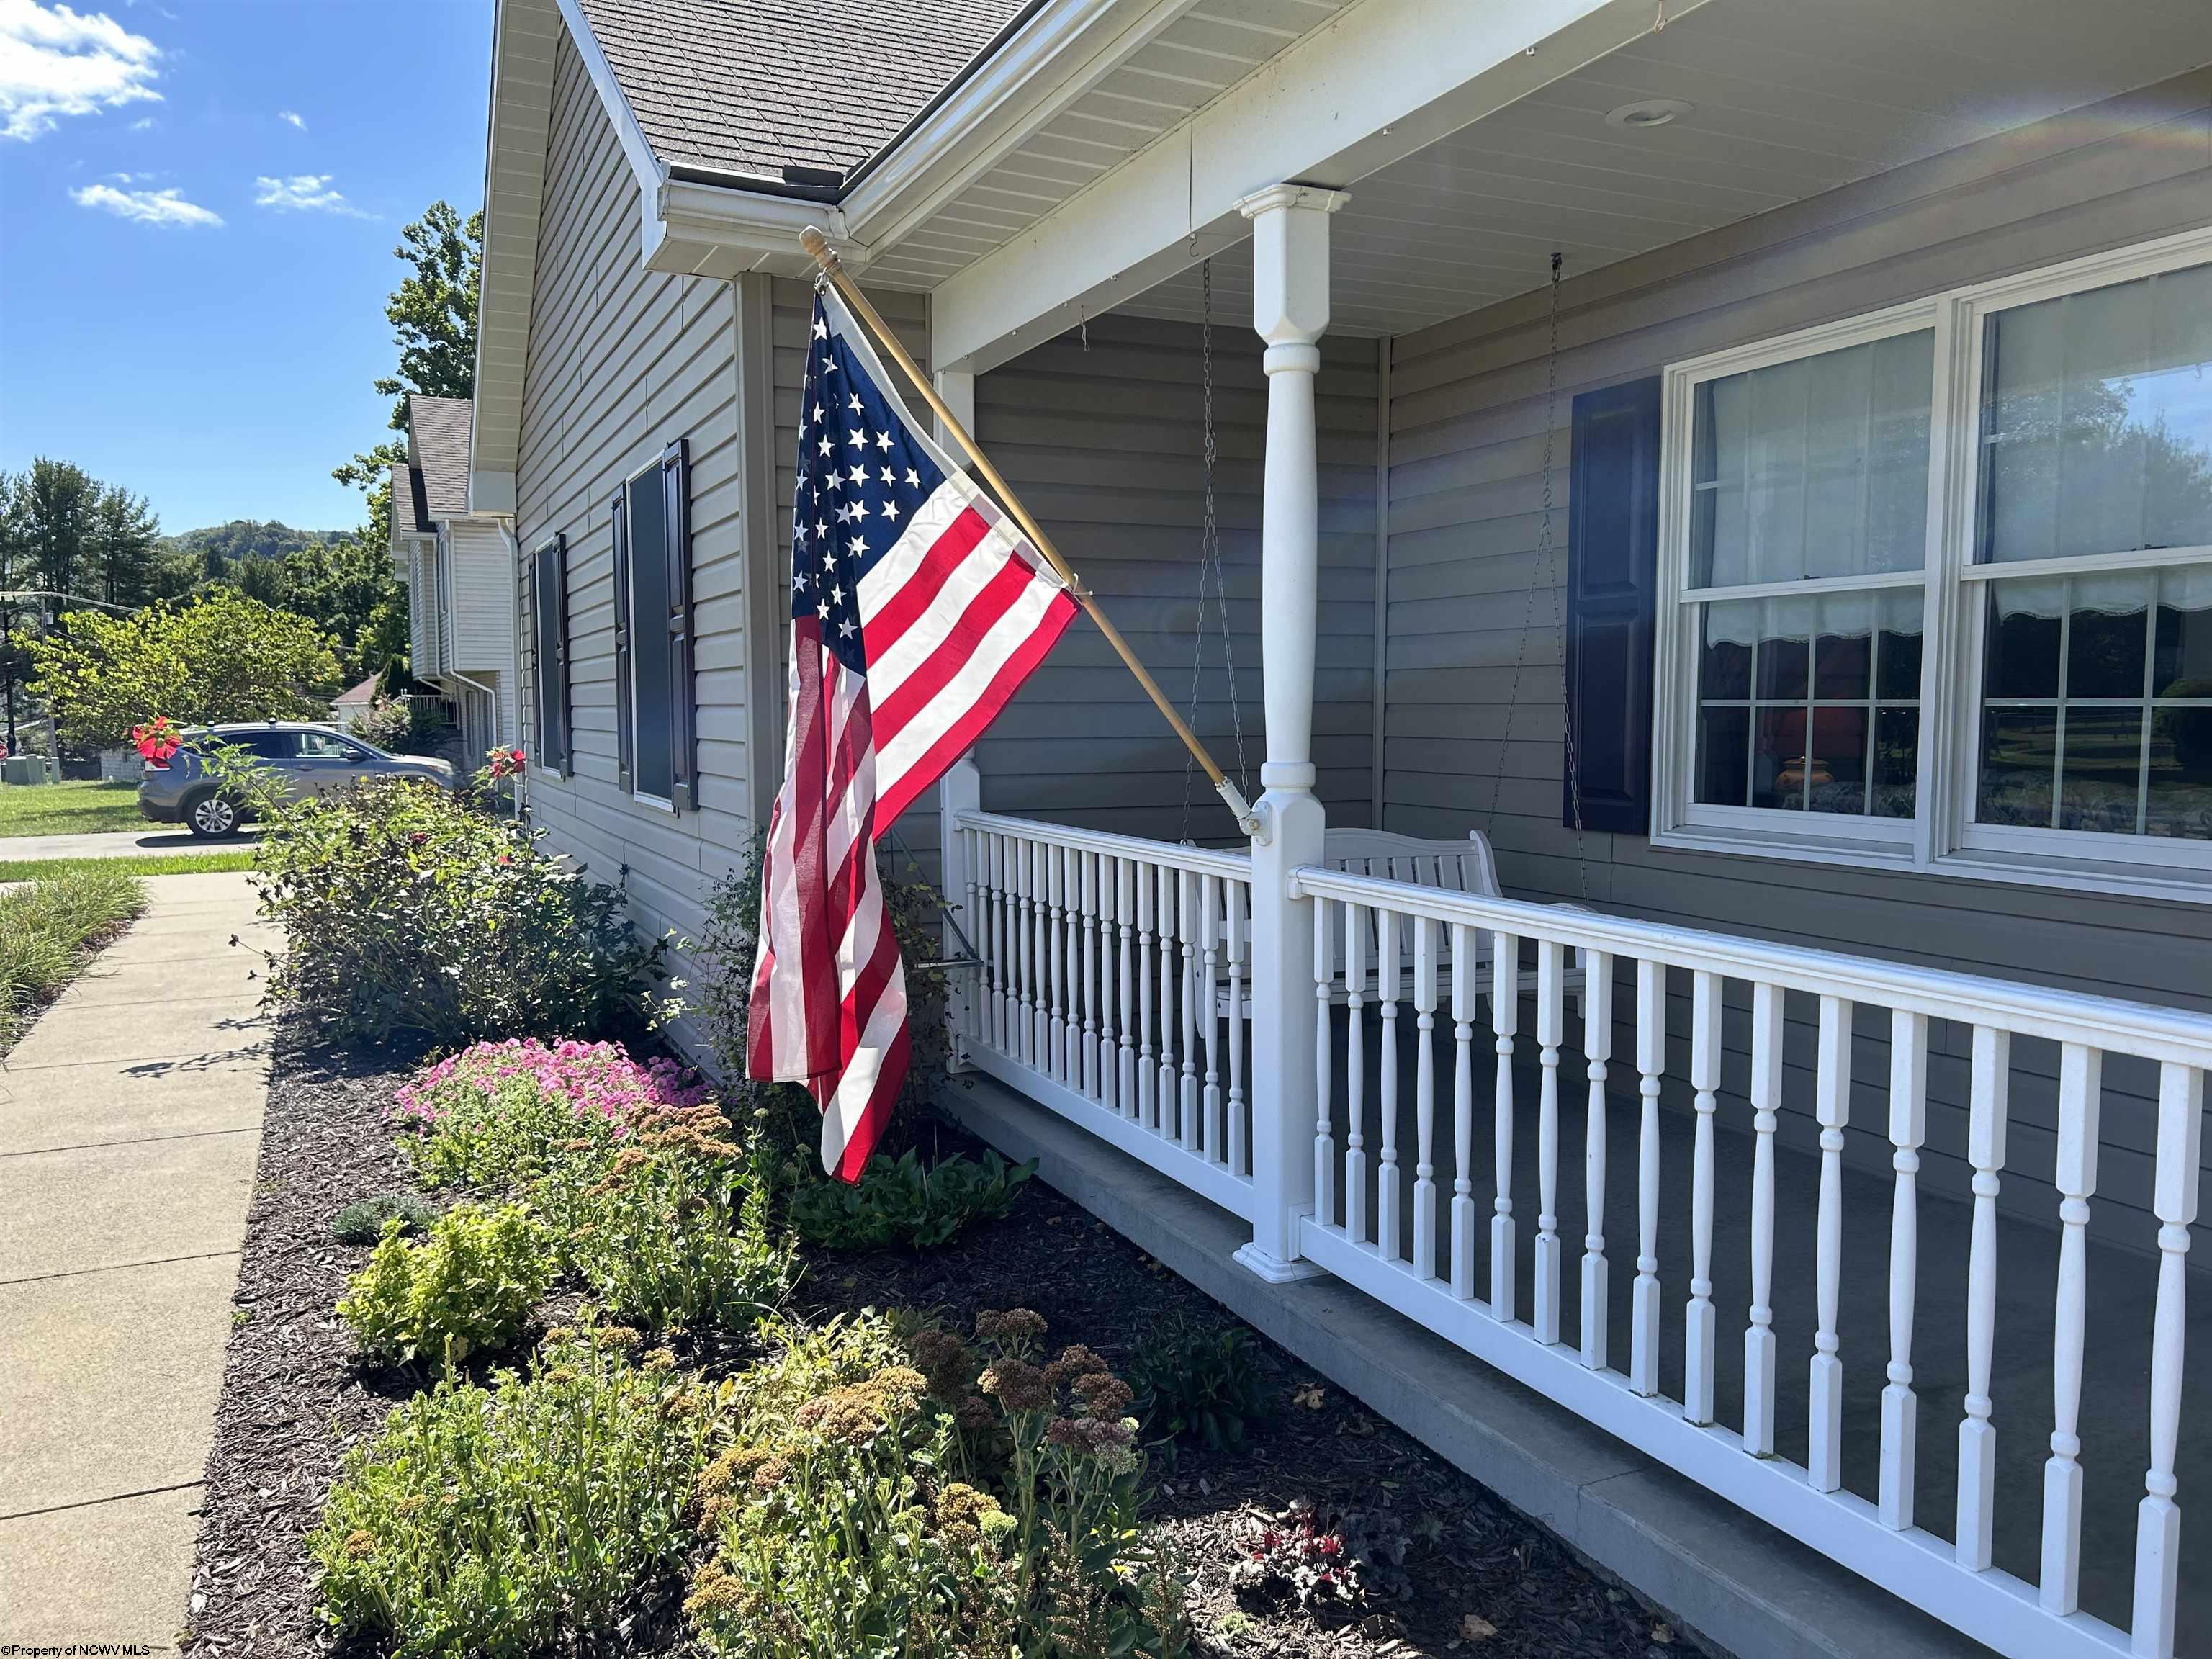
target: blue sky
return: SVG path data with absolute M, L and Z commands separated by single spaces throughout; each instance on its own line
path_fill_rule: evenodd
M 402 272 L 391 253 L 401 227 L 441 196 L 466 213 L 480 204 L 491 15 L 490 0 L 92 0 L 80 11 L 52 0 L 0 0 L 0 469 L 13 471 L 45 453 L 149 495 L 167 532 L 241 518 L 273 519 L 317 530 L 358 524 L 359 497 L 329 479 L 331 467 L 382 437 L 390 407 L 369 386 L 396 366 L 383 301 Z

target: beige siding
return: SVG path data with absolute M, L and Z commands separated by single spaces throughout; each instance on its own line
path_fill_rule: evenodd
M 648 272 L 640 265 L 638 187 L 571 41 L 559 41 L 517 472 L 519 541 L 526 552 L 557 532 L 568 536 L 574 775 L 566 780 L 539 774 L 532 783 L 532 810 L 555 846 L 581 858 L 599 880 L 625 878 L 641 931 L 697 936 L 710 883 L 740 858 L 748 838 L 744 621 L 735 307 L 730 283 Z M 617 784 L 610 498 L 621 482 L 679 436 L 689 440 L 701 778 L 700 810 L 678 814 L 632 799 Z M 526 582 L 521 624 L 524 638 L 534 638 Z M 534 662 L 523 686 L 526 706 L 534 695 Z
M 2156 1001 L 2212 1008 L 2212 908 L 2070 894 L 2058 890 L 1656 850 L 1642 836 L 1576 836 L 1561 826 L 1560 617 L 1571 398 L 1584 389 L 1657 374 L 1668 362 L 2000 275 L 2203 224 L 2212 218 L 2212 74 L 2198 72 L 2145 93 L 1918 164 L 1569 282 L 1564 289 L 1554 425 L 1557 561 L 1540 563 L 1547 333 L 1544 295 L 1523 296 L 1394 343 L 1385 824 L 1419 836 L 1490 832 L 1509 891 L 1615 908 L 1631 915 Z M 2144 1080 L 2121 1066 L 2109 1073 L 2099 1224 L 2128 1242 L 2148 1245 L 2150 1115 L 2125 1097 Z M 2008 1200 L 2050 1210 L 2053 1101 L 2048 1086 L 2016 1089 Z M 1964 1032 L 1952 1030 L 1931 1073 L 1930 1147 L 1941 1181 L 1962 1182 Z M 1877 1130 L 1853 1132 L 1853 1156 L 1886 1162 Z M 1856 1073 L 1863 1081 L 1881 1076 L 1879 1044 L 1865 1042 Z M 1880 1125 L 1879 1103 L 1868 1095 L 1859 1121 Z M 1797 1030 L 1791 1059 L 1808 1060 L 1809 1036 Z M 2051 1057 L 2023 1044 L 2023 1060 L 2048 1069 Z
M 449 627 L 451 666 L 488 684 L 492 675 L 513 671 L 516 594 L 506 536 L 496 523 L 465 520 L 449 526 L 447 542 L 450 563 L 447 592 L 452 609 Z
M 1171 699 L 1188 712 L 1197 628 L 1204 475 L 1200 329 L 1189 324 L 1109 315 L 1045 343 L 978 380 L 977 436 Z M 987 808 L 1125 833 L 1222 842 L 1237 833 L 1203 775 L 1186 767 L 1185 750 L 1097 629 L 1080 617 L 978 748 Z M 1320 610 L 1314 755 L 1332 823 L 1365 825 L 1370 811 L 1377 413 L 1375 341 L 1326 340 L 1316 404 L 1321 468 Z M 1267 397 L 1259 341 L 1241 317 L 1225 317 L 1214 330 L 1215 488 L 1249 791 L 1255 798 L 1265 737 L 1258 630 L 1260 495 Z M 1209 600 L 1195 730 L 1233 776 L 1239 750 L 1216 609 Z

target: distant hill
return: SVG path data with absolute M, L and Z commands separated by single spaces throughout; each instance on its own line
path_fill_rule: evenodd
M 295 528 L 278 521 L 258 522 L 241 520 L 218 526 L 195 529 L 162 538 L 167 550 L 202 558 L 213 549 L 228 562 L 247 557 L 280 558 L 312 543 L 333 539 L 349 532 L 336 531 L 311 531 Z

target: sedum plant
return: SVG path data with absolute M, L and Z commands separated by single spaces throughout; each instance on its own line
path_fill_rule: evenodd
M 681 1560 L 693 1540 L 685 1516 L 714 1432 L 714 1401 L 705 1386 L 677 1372 L 665 1350 L 630 1363 L 635 1332 L 606 1328 L 555 1333 L 526 1375 L 502 1370 L 489 1389 L 445 1381 L 392 1412 L 380 1435 L 349 1452 L 308 1547 L 321 1571 L 321 1612 L 337 1638 L 373 1640 L 399 1659 L 510 1659 L 565 1643 L 610 1642 L 626 1598 Z
M 408 1364 L 423 1361 L 447 1370 L 474 1355 L 502 1352 L 520 1336 L 535 1304 L 551 1282 L 556 1264 L 543 1229 L 526 1209 L 512 1205 L 492 1210 L 463 1204 L 439 1217 L 419 1243 L 408 1243 L 402 1218 L 391 1221 L 366 1267 L 353 1277 L 336 1310 L 354 1331 L 364 1358 L 375 1364 Z

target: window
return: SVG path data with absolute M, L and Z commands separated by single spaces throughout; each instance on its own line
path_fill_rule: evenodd
M 364 761 L 368 757 L 368 751 L 352 741 L 334 733 L 311 731 L 299 734 L 299 752 L 304 758 L 350 762 Z
M 620 773 L 635 797 L 680 810 L 695 805 L 695 738 L 687 447 L 680 439 L 625 482 L 612 501 L 617 611 L 616 660 Z
M 556 775 L 566 776 L 570 769 L 569 735 L 570 677 L 565 535 L 558 534 L 537 548 L 532 556 L 532 586 L 535 674 L 537 767 Z
M 1659 842 L 2212 898 L 2212 231 L 1998 282 L 1670 368 L 1665 380 L 1654 836 Z

